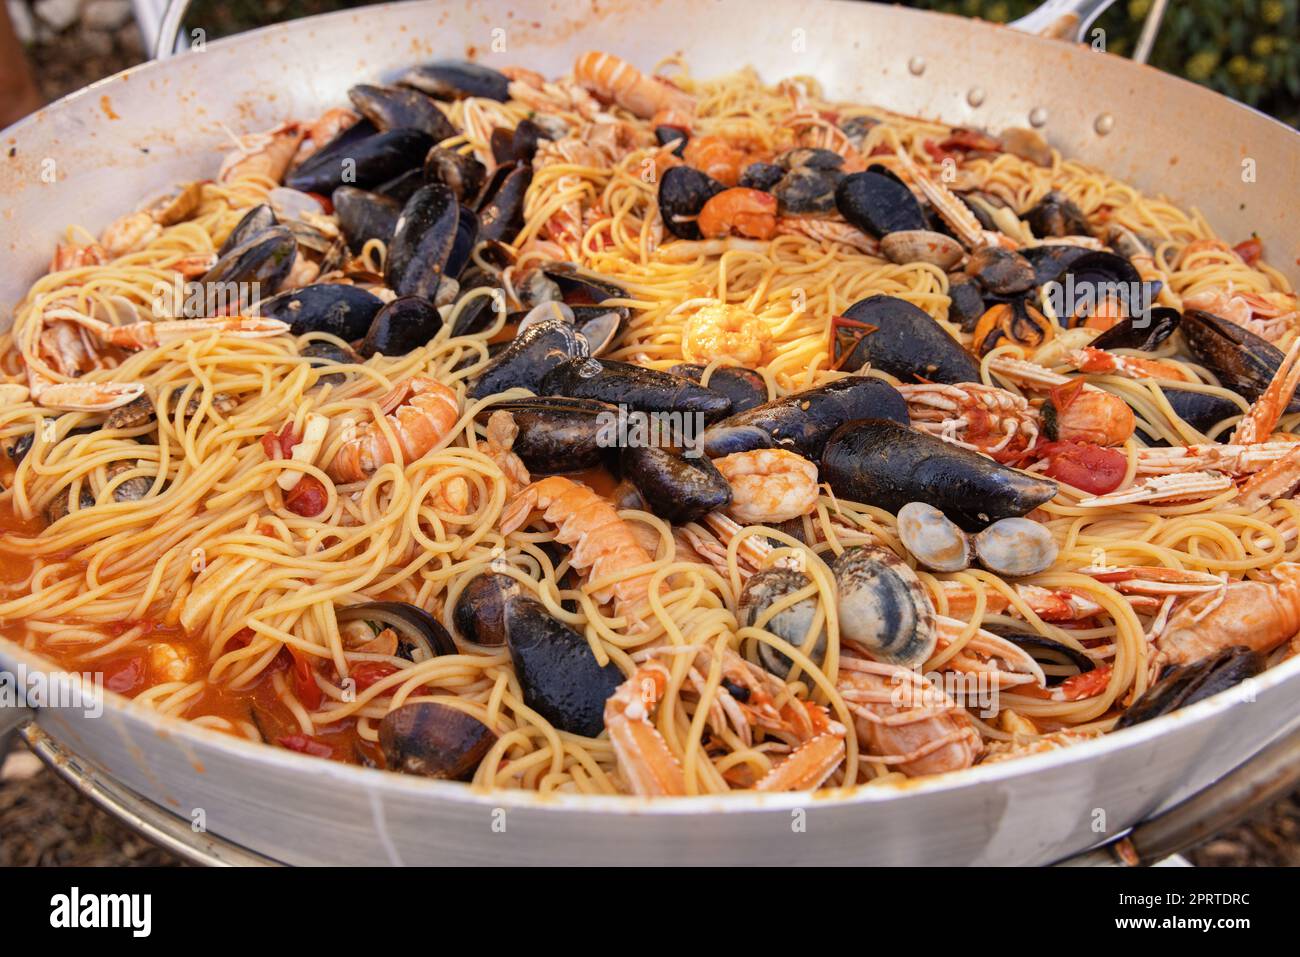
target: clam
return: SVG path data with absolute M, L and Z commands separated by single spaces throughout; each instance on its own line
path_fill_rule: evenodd
M 937 641 L 937 628 L 934 613 L 922 584 L 914 571 L 888 549 L 878 545 L 852 546 L 836 559 L 831 567 L 837 585 L 840 638 L 858 643 L 879 660 L 906 667 L 919 667 L 933 654 Z
M 897 513 L 897 528 L 900 539 L 911 555 L 923 566 L 937 572 L 957 572 L 969 567 L 972 557 L 971 544 L 965 532 L 945 516 L 941 510 L 923 502 L 909 502 Z
M 1050 147 L 1042 136 L 1032 129 L 1017 127 L 1004 129 L 998 139 L 1003 151 L 1043 167 L 1050 167 L 1052 163 L 1052 152 Z
M 902 265 L 919 262 L 933 264 L 946 271 L 956 266 L 965 254 L 964 248 L 954 239 L 942 233 L 924 229 L 898 231 L 884 236 L 880 242 L 880 249 L 892 262 Z
M 1018 577 L 1040 573 L 1051 567 L 1057 556 L 1059 549 L 1050 531 L 1040 523 L 1024 517 L 1012 517 L 996 521 L 974 536 L 974 548 L 976 556 L 984 567 L 1000 575 Z
M 505 606 L 507 601 L 523 592 L 519 584 L 512 576 L 490 572 L 477 575 L 461 590 L 453 610 L 453 624 L 463 640 L 486 646 L 501 646 L 506 641 L 504 620 Z
M 441 702 L 419 701 L 403 705 L 384 716 L 379 725 L 379 741 L 389 770 L 448 780 L 464 780 L 470 778 L 497 739 L 495 733 L 480 721 L 464 711 Z
M 806 575 L 793 569 L 774 567 L 757 572 L 749 578 L 738 599 L 737 620 L 742 627 L 753 627 L 771 606 L 792 594 L 808 587 L 812 582 Z M 816 663 L 825 655 L 826 634 L 823 626 L 815 636 L 809 635 L 820 607 L 815 593 L 774 614 L 762 627 L 791 645 L 801 650 Z M 780 677 L 787 676 L 792 666 L 790 659 L 767 643 L 759 641 L 758 656 L 765 669 Z

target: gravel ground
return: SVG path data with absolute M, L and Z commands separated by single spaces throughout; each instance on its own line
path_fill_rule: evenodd
M 175 866 L 182 862 L 131 832 L 76 794 L 25 750 L 12 750 L 0 773 L 0 866 L 62 865 Z M 57 33 L 46 32 L 28 51 L 44 96 L 53 99 L 142 60 L 143 47 L 131 23 L 113 30 L 110 43 L 83 24 L 75 24 Z M 1198 866 L 1300 866 L 1300 797 L 1299 793 L 1259 814 L 1254 820 L 1216 836 L 1187 855 Z M 239 0 L 218 4 L 210 1 L 198 4 L 188 23 L 205 27 L 213 38 L 263 22 L 268 23 L 357 3 L 326 0 L 281 0 L 270 2 Z

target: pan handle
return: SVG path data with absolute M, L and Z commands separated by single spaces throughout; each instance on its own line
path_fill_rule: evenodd
M 176 55 L 184 20 L 193 0 L 166 0 L 166 6 L 159 23 L 157 36 L 153 40 L 153 45 L 150 54 L 154 59 L 166 59 Z
M 1075 42 L 1085 42 L 1089 30 L 1098 17 L 1111 6 L 1114 0 L 1046 0 L 1040 6 L 1023 17 L 1011 22 L 1009 26 L 1019 31 Z M 1145 63 L 1149 56 L 1159 30 L 1168 0 L 1153 0 L 1132 57 L 1135 61 Z

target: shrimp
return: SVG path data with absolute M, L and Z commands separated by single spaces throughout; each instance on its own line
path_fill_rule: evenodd
M 860 739 L 870 748 L 869 759 L 894 766 L 909 778 L 960 770 L 971 766 L 982 751 L 982 741 L 966 712 L 941 688 L 924 676 L 902 666 L 845 656 L 840 661 L 839 690 L 854 718 Z
M 649 565 L 653 559 L 640 544 L 628 523 L 620 517 L 611 503 L 586 486 L 560 476 L 551 476 L 528 484 L 502 513 L 500 525 L 502 533 L 507 535 L 521 527 L 535 509 L 543 509 L 543 519 L 556 527 L 556 541 L 571 546 L 571 563 L 575 569 L 588 571 L 588 578 L 599 580 L 624 574 L 627 570 Z M 599 602 L 614 601 L 616 614 L 625 615 L 634 625 L 642 621 L 649 592 L 650 574 L 644 571 L 592 590 L 591 595 Z
M 1133 435 L 1136 427 L 1136 419 L 1131 407 L 1119 396 L 1093 388 L 1085 388 L 1085 383 L 1080 379 L 1052 390 L 1051 397 L 1042 410 L 1049 435 L 1053 440 L 1081 442 L 1105 446 L 1121 445 Z
M 733 232 L 749 238 L 767 240 L 776 235 L 778 201 L 774 195 L 755 189 L 735 187 L 716 194 L 703 205 L 697 220 L 697 225 L 704 238 L 721 238 L 729 235 Z
M 725 186 L 730 187 L 736 186 L 745 167 L 767 155 L 758 149 L 757 144 L 747 141 L 735 142 L 719 135 L 707 135 L 689 139 L 683 151 L 683 158 L 686 164 L 705 173 Z
M 814 463 L 788 450 L 769 448 L 735 453 L 716 459 L 713 463 L 731 486 L 733 495 L 728 511 L 739 521 L 751 523 L 783 522 L 806 514 L 815 507 L 818 497 L 818 470 Z
M 1300 632 L 1300 563 L 1282 562 L 1273 569 L 1275 581 L 1236 581 L 1194 598 L 1173 613 L 1156 638 L 1156 648 L 1169 664 L 1186 664 L 1201 660 L 1234 645 L 1241 645 L 1263 654 L 1270 652 Z
M 503 473 L 506 481 L 508 494 L 512 497 L 531 482 L 531 476 L 526 466 L 517 454 L 513 452 L 514 441 L 518 434 L 518 427 L 511 412 L 498 409 L 489 416 L 485 434 L 485 452 Z
M 400 385 L 380 403 L 383 408 L 396 408 L 385 417 L 399 445 L 403 460 L 409 464 L 427 453 L 451 432 L 460 416 L 459 399 L 453 390 L 432 378 L 416 376 Z M 345 483 L 364 480 L 385 464 L 394 461 L 395 453 L 388 440 L 375 424 L 365 423 L 356 428 L 354 435 L 342 444 L 326 471 L 335 482 Z
M 220 168 L 218 179 L 220 183 L 229 183 L 241 178 L 264 177 L 277 183 L 281 182 L 293 159 L 304 136 L 300 124 L 291 122 L 281 124 L 265 133 L 249 134 L 236 138 L 236 151 L 227 155 Z
M 846 222 L 809 216 L 783 216 L 778 219 L 775 234 L 801 236 L 825 243 L 837 243 L 872 256 L 879 254 L 879 242 L 859 229 Z
M 682 338 L 683 355 L 688 362 L 706 364 L 719 359 L 730 360 L 736 364 L 750 368 L 762 366 L 773 346 L 773 337 L 766 323 L 743 307 L 711 300 L 685 321 Z
M 1151 378 L 1176 381 L 1194 381 L 1192 377 L 1179 366 L 1173 363 L 1133 356 L 1122 356 L 1089 346 L 1067 354 L 1067 361 L 1075 368 L 1084 373 L 1113 375 L 1134 379 L 1144 379 Z
M 613 55 L 592 51 L 580 55 L 574 65 L 574 77 L 582 87 L 624 108 L 642 119 L 649 119 L 660 111 L 670 110 L 682 114 L 693 115 L 695 102 L 693 97 L 659 78 L 646 75 L 634 66 Z
M 350 109 L 338 107 L 328 109 L 314 122 L 307 128 L 305 136 L 294 157 L 294 164 L 300 164 L 359 120 L 359 115 Z

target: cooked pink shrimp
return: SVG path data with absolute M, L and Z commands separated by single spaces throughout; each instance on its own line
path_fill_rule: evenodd
M 304 136 L 300 123 L 292 122 L 282 124 L 264 133 L 249 134 L 236 138 L 237 150 L 226 157 L 217 176 L 220 183 L 228 183 L 238 179 L 253 176 L 264 177 L 278 183 L 282 182 Z
M 694 101 L 691 96 L 662 80 L 645 74 L 634 66 L 615 56 L 594 51 L 581 54 L 575 63 L 574 76 L 578 83 L 595 94 L 609 100 L 644 119 L 652 118 L 657 112 L 670 110 L 689 115 L 694 113 Z
M 788 450 L 769 448 L 736 453 L 716 459 L 712 462 L 731 485 L 733 496 L 728 512 L 739 521 L 750 523 L 781 522 L 807 514 L 815 507 L 818 497 L 818 470 L 814 463 Z
M 586 486 L 560 476 L 552 476 L 530 483 L 507 507 L 501 516 L 501 532 L 509 534 L 522 526 L 535 509 L 543 509 L 543 519 L 556 527 L 556 541 L 572 547 L 571 562 L 574 568 L 587 571 L 589 577 L 599 580 L 620 574 L 628 569 L 648 565 L 653 559 L 639 543 L 629 524 L 620 517 L 611 503 Z M 644 572 L 591 591 L 598 603 L 614 599 L 616 614 L 628 616 L 630 622 L 641 622 L 649 589 L 650 575 Z
M 459 401 L 455 392 L 435 379 L 417 376 L 400 385 L 381 402 L 382 407 L 395 409 L 385 417 L 399 444 L 404 461 L 409 463 L 425 455 L 449 433 L 460 417 Z M 394 461 L 394 452 L 385 435 L 371 422 L 356 427 L 355 434 L 340 447 L 326 472 L 337 482 L 346 483 L 364 480 L 383 465 Z

